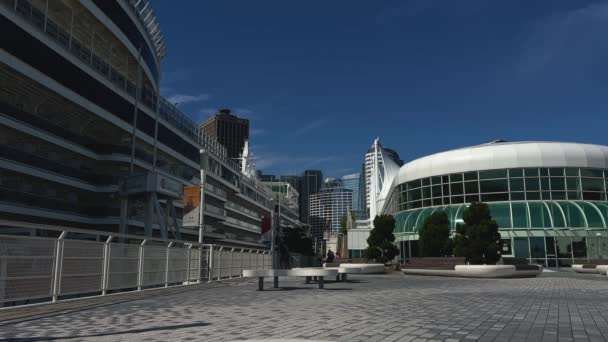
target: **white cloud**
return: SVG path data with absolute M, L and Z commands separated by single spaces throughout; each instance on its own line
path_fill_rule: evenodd
M 318 120 L 313 121 L 295 130 L 294 133 L 296 135 L 301 135 L 315 129 L 325 125 L 326 121 L 327 120 L 322 119 L 318 119 Z
M 203 94 L 205 93 L 197 95 L 177 94 L 172 95 L 167 98 L 168 101 L 175 104 L 183 104 L 196 102 L 205 101 L 210 99 L 210 95 L 208 94 Z
M 250 136 L 257 136 L 262 135 L 266 133 L 266 130 L 262 129 L 257 129 L 253 128 L 251 129 L 250 130 Z
M 320 165 L 325 163 L 329 163 L 337 160 L 336 156 L 325 156 L 321 157 L 313 156 L 295 156 L 273 155 L 264 156 L 258 155 L 253 155 L 253 159 L 255 160 L 257 170 L 264 170 L 276 166 L 281 169 L 296 170 L 302 170 Z
M 527 39 L 521 50 L 520 57 L 516 65 L 516 73 L 519 78 L 528 79 L 538 78 L 540 73 L 563 80 L 584 80 L 590 78 L 596 71 L 598 67 L 603 69 L 608 55 L 608 44 L 605 38 L 605 33 L 608 29 L 608 2 L 591 4 L 587 6 L 565 12 L 557 12 L 543 18 L 532 26 Z

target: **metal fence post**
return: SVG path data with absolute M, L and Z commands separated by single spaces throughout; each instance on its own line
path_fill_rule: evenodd
M 191 262 L 191 252 L 192 244 L 190 244 L 187 248 L 187 260 L 186 279 L 186 284 L 190 284 L 190 280 Z M 199 270 L 200 268 L 200 262 L 199 264 Z M 199 280 L 200 278 L 200 272 L 199 274 Z
M 146 244 L 147 240 L 144 239 L 140 245 L 139 248 L 140 253 L 139 253 L 138 274 L 138 285 L 137 287 L 138 291 L 142 290 L 143 278 L 144 258 L 144 245 Z
M 203 245 L 199 245 L 198 252 L 198 276 L 197 283 L 200 283 L 202 280 L 203 282 L 203 253 L 205 250 L 205 246 Z
M 232 279 L 234 271 L 235 266 L 234 263 L 234 249 L 236 248 L 232 248 L 230 251 L 230 259 L 229 268 L 230 272 L 229 274 L 229 278 Z
M 240 275 L 242 279 L 243 263 L 243 254 L 244 248 L 241 248 L 240 255 Z
M 207 255 L 208 260 L 207 263 L 207 278 L 208 282 L 211 282 L 212 280 L 213 260 L 213 245 L 209 245 L 208 248 L 209 249 Z
M 166 263 L 165 272 L 166 270 L 165 277 L 165 287 L 168 287 L 169 279 L 169 266 L 170 250 L 174 242 L 170 242 L 166 248 Z
M 111 251 L 110 250 L 111 246 L 110 244 L 114 236 L 110 235 L 107 239 L 104 245 L 103 256 L 103 262 L 102 285 L 102 295 L 106 295 L 107 293 L 108 284 L 109 278 L 110 256 Z
M 217 279 L 218 281 L 221 279 L 222 269 L 221 270 L 222 264 L 221 260 L 222 258 L 223 246 L 221 247 L 219 247 L 218 254 L 218 270 Z
M 68 232 L 63 230 L 56 242 L 55 256 L 55 260 L 53 272 L 52 283 L 52 301 L 55 302 L 57 301 L 61 291 L 61 275 L 62 271 L 63 251 L 64 243 L 63 241 Z

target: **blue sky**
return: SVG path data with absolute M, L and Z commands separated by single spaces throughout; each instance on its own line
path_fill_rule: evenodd
M 308 168 L 321 168 L 326 175 L 336 177 L 359 171 L 366 150 L 378 135 L 384 145 L 397 150 L 405 161 L 439 151 L 501 139 L 512 140 L 554 140 L 607 144 L 608 123 L 608 1 L 560 0 L 510 1 L 478 0 L 390 0 L 384 1 L 338 0 L 327 1 L 243 0 L 170 1 L 154 0 L 154 4 L 167 44 L 161 87 L 163 95 L 177 100 L 181 109 L 197 121 L 202 121 L 219 108 L 228 108 L 251 120 L 251 143 L 258 168 L 268 173 L 296 173 Z

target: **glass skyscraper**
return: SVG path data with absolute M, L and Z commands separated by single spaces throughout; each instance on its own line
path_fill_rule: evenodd
M 362 199 L 362 194 L 361 173 L 356 173 L 354 174 L 346 175 L 341 178 L 342 183 L 344 189 L 351 190 L 353 194 L 352 197 L 352 210 L 357 214 L 364 210 Z

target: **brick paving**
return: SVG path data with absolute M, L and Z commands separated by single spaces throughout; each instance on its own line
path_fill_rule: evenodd
M 325 290 L 320 290 L 313 284 L 307 285 L 300 278 L 280 282 L 284 289 L 274 290 L 270 282 L 266 284 L 268 291 L 258 292 L 255 281 L 233 282 L 225 286 L 196 288 L 186 291 L 160 292 L 142 299 L 122 300 L 48 316 L 32 317 L 0 322 L 0 341 L 227 341 L 253 339 L 296 339 L 330 341 L 606 341 L 608 337 L 608 277 L 596 275 L 579 275 L 563 272 L 557 272 L 530 279 L 469 279 L 411 276 L 396 273 L 384 275 L 353 276 L 349 283 L 328 283 Z

